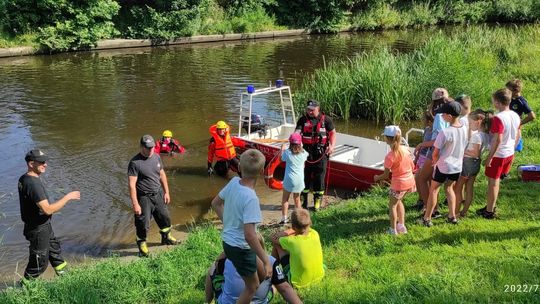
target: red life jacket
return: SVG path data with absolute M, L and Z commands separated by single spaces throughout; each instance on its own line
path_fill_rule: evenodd
M 212 162 L 211 159 L 214 155 L 218 159 L 218 161 L 223 160 L 229 160 L 236 157 L 236 152 L 229 133 L 228 127 L 225 132 L 224 138 L 217 134 L 217 129 L 216 124 L 210 127 L 209 131 L 212 136 L 214 140 L 214 151 L 213 156 L 209 155 L 209 162 Z
M 317 144 L 326 145 L 327 141 L 327 134 L 325 126 L 325 114 L 321 113 L 318 120 L 316 126 L 312 122 L 314 119 L 306 115 L 307 120 L 305 122 L 301 132 L 302 136 L 302 143 L 305 145 L 313 145 Z
M 169 140 L 165 140 L 165 138 L 161 138 L 156 144 L 155 148 L 155 152 L 158 153 L 167 153 L 167 154 L 172 152 L 177 153 L 183 153 L 185 152 L 185 148 L 181 146 L 178 140 L 174 139 Z

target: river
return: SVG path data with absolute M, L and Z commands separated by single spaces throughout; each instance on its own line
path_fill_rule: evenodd
M 396 31 L 376 33 L 306 36 L 280 39 L 102 51 L 0 59 L 0 66 L 0 177 L 0 276 L 8 283 L 24 270 L 28 252 L 27 241 L 23 238 L 17 190 L 17 180 L 25 171 L 24 154 L 36 146 L 51 156 L 44 178 L 52 201 L 72 190 L 81 190 L 81 200 L 72 202 L 53 217 L 53 226 L 68 259 L 106 255 L 111 250 L 133 245 L 135 236 L 126 175 L 128 160 L 138 152 L 138 140 L 145 133 L 158 138 L 164 129 L 169 129 L 187 148 L 187 153 L 166 165 L 172 200 L 170 210 L 173 224 L 182 226 L 201 219 L 208 211 L 211 200 L 225 183 L 225 179 L 206 176 L 206 145 L 209 137 L 208 128 L 218 120 L 224 120 L 236 126 L 238 119 L 239 94 L 249 83 L 260 89 L 281 76 L 295 91 L 304 77 L 327 62 L 344 59 L 379 45 L 388 45 L 400 51 L 407 51 L 429 34 L 430 30 L 422 32 L 414 31 Z M 337 121 L 337 131 L 371 137 L 380 134 L 382 127 L 370 122 L 354 121 Z M 256 100 L 255 111 L 273 122 L 280 113 L 273 99 Z M 263 201 L 268 190 L 261 186 L 258 191 Z M 153 224 L 151 233 L 157 235 L 157 227 Z

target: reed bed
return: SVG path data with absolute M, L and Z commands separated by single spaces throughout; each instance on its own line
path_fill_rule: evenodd
M 310 98 L 320 100 L 323 110 L 347 119 L 353 117 L 393 123 L 398 123 L 404 120 L 417 120 L 430 101 L 431 91 L 437 87 L 447 87 L 451 95 L 467 94 L 473 98 L 473 106 L 490 107 L 490 93 L 501 87 L 511 78 L 521 78 L 527 84 L 537 85 L 540 69 L 540 48 L 536 43 L 540 38 L 540 28 L 537 24 L 518 28 L 490 28 L 486 26 L 471 28 L 465 27 L 451 36 L 447 36 L 441 32 L 436 34 L 423 43 L 414 51 L 407 53 L 401 53 L 386 47 L 374 49 L 347 60 L 335 61 L 316 71 L 305 79 L 296 95 L 299 106 Z

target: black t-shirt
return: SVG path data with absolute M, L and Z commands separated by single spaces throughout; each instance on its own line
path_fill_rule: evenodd
M 137 181 L 136 186 L 137 192 L 140 196 L 140 194 L 157 193 L 160 189 L 161 185 L 160 180 L 160 172 L 163 168 L 163 164 L 161 159 L 159 155 L 155 153 L 150 157 L 143 157 L 140 153 L 133 157 L 130 161 L 128 167 L 128 176 L 137 176 Z
M 44 213 L 39 207 L 37 203 L 44 200 L 49 200 L 47 192 L 40 178 L 26 174 L 23 174 L 18 181 L 18 186 L 20 205 L 20 209 L 22 221 L 27 225 L 32 226 L 37 226 L 45 223 L 49 220 L 51 216 Z

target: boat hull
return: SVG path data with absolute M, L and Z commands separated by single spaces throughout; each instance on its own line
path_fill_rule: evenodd
M 334 160 L 331 158 L 328 163 L 327 172 L 325 179 L 330 187 L 353 191 L 364 191 L 369 189 L 374 183 L 374 176 L 383 173 L 383 168 L 372 168 L 350 163 Z M 246 138 L 233 137 L 233 144 L 235 145 L 238 155 L 249 149 L 256 149 L 263 153 L 266 159 L 267 164 L 272 162 L 275 157 L 279 157 L 280 147 L 245 139 Z M 282 163 L 280 167 L 284 167 L 284 163 Z

